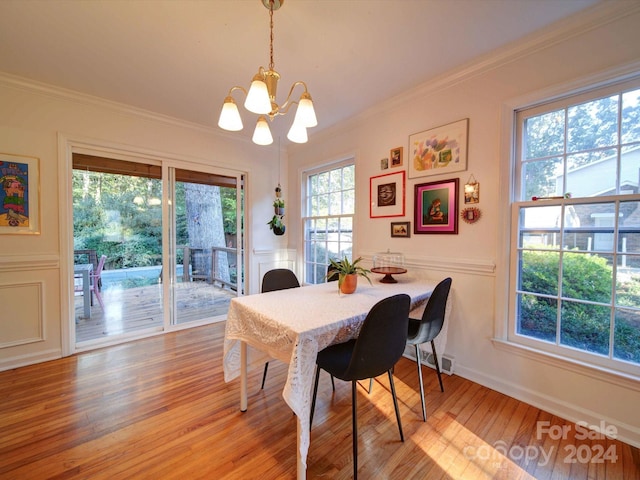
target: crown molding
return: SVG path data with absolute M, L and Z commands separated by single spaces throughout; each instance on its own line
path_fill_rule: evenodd
M 102 108 L 121 114 L 154 121 L 177 127 L 183 128 L 220 136 L 225 136 L 212 126 L 204 125 L 165 115 L 129 105 L 86 94 L 80 92 L 22 77 L 0 71 L 0 86 L 3 86 L 49 97 Z

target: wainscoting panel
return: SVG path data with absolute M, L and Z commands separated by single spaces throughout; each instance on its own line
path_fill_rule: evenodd
M 19 345 L 44 341 L 44 327 L 42 307 L 43 287 L 42 282 L 0 285 L 0 304 L 2 309 L 3 327 L 0 331 L 0 348 L 4 348 Z

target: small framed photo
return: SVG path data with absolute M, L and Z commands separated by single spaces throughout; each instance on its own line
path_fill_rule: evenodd
M 403 165 L 403 147 L 396 147 L 390 151 L 390 168 L 399 167 Z
M 410 222 L 391 222 L 391 237 L 395 237 L 408 238 L 410 237 Z
M 405 216 L 405 170 L 398 172 L 384 174 L 370 178 L 370 218 Z
M 380 164 L 381 170 L 385 170 L 389 168 L 389 160 L 388 158 L 384 158 L 380 160 Z
M 40 234 L 39 170 L 39 158 L 0 153 L 0 234 Z
M 446 180 L 419 184 L 415 185 L 414 234 L 458 234 L 458 190 L 459 178 Z

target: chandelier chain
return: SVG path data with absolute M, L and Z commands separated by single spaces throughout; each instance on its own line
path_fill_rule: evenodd
M 273 31 L 274 22 L 273 21 L 273 1 L 271 1 L 270 4 L 270 10 L 269 8 L 270 14 L 270 59 L 269 68 L 270 70 L 274 70 L 273 52 L 273 42 L 274 38 Z

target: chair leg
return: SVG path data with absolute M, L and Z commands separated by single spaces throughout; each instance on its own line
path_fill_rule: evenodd
M 352 410 L 353 442 L 353 466 L 354 474 L 353 476 L 354 480 L 357 480 L 357 472 L 358 468 L 357 455 L 358 449 L 357 426 L 357 381 L 353 380 L 352 383 Z
M 331 375 L 331 378 L 332 388 L 335 393 L 335 384 L 333 375 Z
M 426 408 L 424 394 L 424 390 L 422 374 L 420 358 L 420 352 L 419 345 L 416 343 L 415 348 L 416 359 L 417 365 L 419 382 L 421 402 L 422 407 L 423 421 L 427 422 L 426 421 L 427 416 L 426 413 Z
M 436 369 L 441 390 L 441 392 L 444 392 L 443 382 L 442 381 L 441 374 L 437 357 L 435 345 L 434 340 L 431 341 L 431 342 L 433 357 L 434 355 L 434 362 Z
M 310 429 L 312 424 L 315 408 L 317 392 L 319 380 L 320 369 L 316 364 L 315 371 L 315 380 L 312 401 L 310 415 Z M 333 375 L 331 378 L 332 378 L 333 381 Z
M 404 442 L 404 439 L 402 427 L 400 414 L 398 405 L 397 398 L 393 376 L 393 375 L 390 369 L 388 373 L 393 400 L 398 425 L 401 441 Z
M 264 389 L 265 382 L 266 380 L 269 363 L 270 362 L 266 362 L 265 364 L 262 381 L 261 385 L 261 389 Z
M 92 296 L 94 292 L 96 297 L 97 298 L 100 305 L 104 312 L 104 305 L 102 297 L 100 292 L 99 291 L 94 289 L 95 290 L 91 290 Z M 93 303 L 92 304 L 93 306 Z

